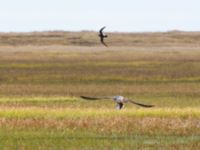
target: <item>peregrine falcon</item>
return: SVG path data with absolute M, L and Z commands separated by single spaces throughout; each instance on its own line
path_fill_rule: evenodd
M 109 37 L 103 33 L 103 30 L 107 27 L 103 26 L 105 27 L 102 27 L 99 31 L 100 42 L 105 46 L 107 47 L 107 46 L 104 41 L 104 37 L 105 38 Z
M 142 104 L 126 98 L 122 96 L 118 96 L 106 97 L 94 97 L 80 96 L 82 98 L 88 100 L 97 100 L 108 99 L 108 100 L 110 99 L 115 101 L 117 105 L 116 104 L 116 109 L 120 109 L 119 110 L 123 108 L 124 104 L 125 103 L 129 102 L 136 105 L 143 107 L 149 108 L 150 107 L 154 107 L 154 105 L 152 105 Z

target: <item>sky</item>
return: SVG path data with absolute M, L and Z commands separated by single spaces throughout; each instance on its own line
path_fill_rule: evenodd
M 66 31 L 78 31 L 87 30 L 98 31 L 103 26 L 107 26 L 106 31 L 129 32 L 144 32 L 167 31 L 173 30 L 194 31 L 200 31 L 200 0 L 0 0 L 0 32 L 22 32 L 63 30 Z

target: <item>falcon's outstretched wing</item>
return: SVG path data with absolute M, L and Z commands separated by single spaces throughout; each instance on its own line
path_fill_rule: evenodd
M 103 35 L 103 31 L 106 27 L 105 26 L 103 27 L 99 30 L 100 35 Z
M 104 41 L 102 37 L 101 42 L 104 46 L 108 47 L 106 43 Z
M 105 99 L 103 100 L 108 99 L 113 99 L 113 97 L 91 97 L 83 96 L 79 96 L 82 98 L 88 100 L 102 100 Z
M 136 102 L 132 100 L 127 100 L 130 102 L 136 105 L 143 107 L 149 108 L 150 107 L 154 107 L 154 105 L 149 105 Z

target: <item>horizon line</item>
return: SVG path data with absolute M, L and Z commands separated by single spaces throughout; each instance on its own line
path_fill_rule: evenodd
M 85 29 L 87 30 L 82 29 L 84 30 L 38 30 L 22 31 L 0 31 L 0 34 L 13 33 L 40 33 L 45 32 L 43 33 L 48 32 L 72 32 L 76 33 L 81 32 L 99 32 L 99 30 L 89 30 Z M 171 30 L 156 30 L 152 31 L 154 30 L 150 31 L 151 30 L 147 31 L 149 30 L 143 31 L 113 31 L 109 30 L 111 31 L 108 30 L 105 32 L 110 33 L 161 33 L 176 32 L 183 32 L 190 33 L 188 32 L 192 33 L 191 32 L 195 33 L 196 32 L 200 32 L 200 30 L 185 30 L 173 29 Z

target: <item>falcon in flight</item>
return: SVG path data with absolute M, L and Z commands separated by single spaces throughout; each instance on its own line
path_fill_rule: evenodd
M 126 98 L 122 96 L 105 97 L 94 97 L 80 96 L 82 98 L 88 100 L 102 100 L 102 99 L 106 100 L 104 99 L 113 100 L 115 101 L 117 105 L 116 104 L 116 109 L 120 109 L 119 110 L 123 108 L 124 104 L 125 103 L 129 102 L 136 105 L 143 107 L 150 108 L 150 107 L 154 107 L 154 105 L 152 105 L 142 104 Z
M 100 42 L 105 46 L 107 47 L 107 46 L 104 41 L 104 37 L 105 38 L 109 37 L 103 33 L 103 30 L 107 27 L 103 26 L 105 27 L 102 27 L 99 31 Z

